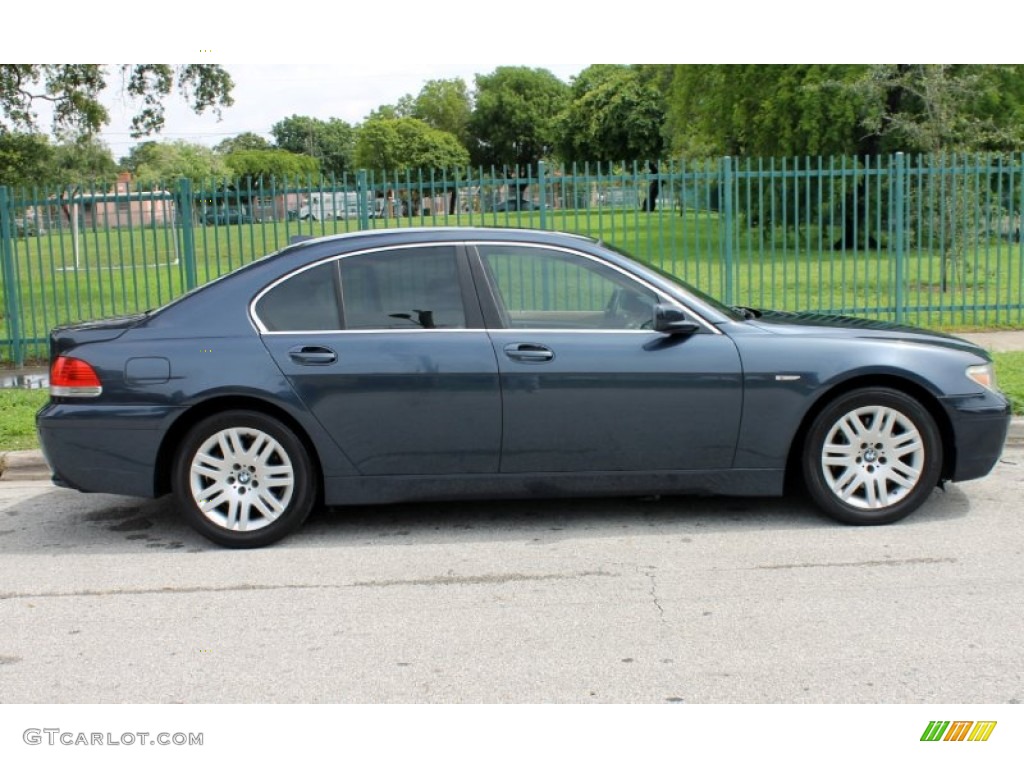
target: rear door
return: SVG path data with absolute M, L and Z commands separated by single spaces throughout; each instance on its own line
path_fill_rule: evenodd
M 496 472 L 499 460 L 501 413 L 497 363 L 469 277 L 464 249 L 456 243 L 387 248 L 336 258 L 299 272 L 266 290 L 253 305 L 264 343 L 304 403 L 329 432 L 360 473 L 370 475 L 418 475 Z

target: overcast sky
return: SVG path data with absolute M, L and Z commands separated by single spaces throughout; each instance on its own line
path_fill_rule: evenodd
M 427 80 L 462 77 L 472 89 L 475 75 L 491 73 L 497 65 L 482 64 L 480 68 L 454 64 L 419 65 L 412 66 L 389 62 L 354 69 L 340 61 L 312 64 L 224 64 L 236 83 L 233 93 L 235 104 L 224 111 L 220 121 L 210 112 L 196 116 L 180 98 L 167 100 L 167 127 L 159 136 L 169 140 L 181 139 L 212 146 L 227 137 L 250 131 L 272 140 L 269 131 L 272 125 L 285 117 L 296 114 L 324 119 L 335 117 L 354 124 L 362 121 L 370 111 L 384 104 L 394 104 L 405 94 L 417 94 Z M 113 121 L 102 137 L 117 158 L 125 155 L 135 142 L 129 135 L 130 120 L 136 106 L 112 91 L 108 100 Z M 553 64 L 537 61 L 528 65 L 545 68 L 566 82 L 589 64 Z

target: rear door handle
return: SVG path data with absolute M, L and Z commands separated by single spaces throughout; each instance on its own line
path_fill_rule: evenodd
M 302 365 L 327 365 L 336 362 L 338 358 L 336 352 L 329 348 L 321 346 L 304 345 L 300 345 L 290 349 L 288 353 L 290 358 L 295 362 Z
M 512 343 L 504 346 L 504 351 L 507 357 L 513 360 L 521 362 L 530 362 L 534 363 L 551 361 L 554 357 L 554 351 L 544 345 L 533 343 Z

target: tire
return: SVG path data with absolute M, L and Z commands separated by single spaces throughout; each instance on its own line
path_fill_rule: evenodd
M 943 464 L 942 442 L 935 420 L 921 403 L 903 392 L 886 388 L 869 388 L 848 392 L 827 405 L 815 419 L 807 436 L 802 459 L 805 481 L 811 497 L 825 514 L 848 525 L 871 525 L 891 523 L 906 517 L 926 501 L 939 481 Z
M 276 542 L 301 526 L 310 513 L 316 498 L 315 472 L 304 444 L 291 430 L 276 419 L 259 412 L 236 410 L 211 416 L 195 425 L 182 441 L 175 459 L 173 493 L 186 521 L 200 533 L 215 543 L 231 548 L 256 548 Z

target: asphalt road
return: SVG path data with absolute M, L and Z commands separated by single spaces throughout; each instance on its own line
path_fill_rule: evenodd
M 437 504 L 324 511 L 286 542 L 260 551 L 229 551 L 216 548 L 183 526 L 169 502 L 77 494 L 39 482 L 0 482 L 0 703 L 355 702 L 1021 703 L 1024 698 L 1024 506 L 1024 448 L 1015 445 L 988 479 L 949 487 L 902 524 L 851 529 L 819 517 L 805 500 L 689 499 Z

